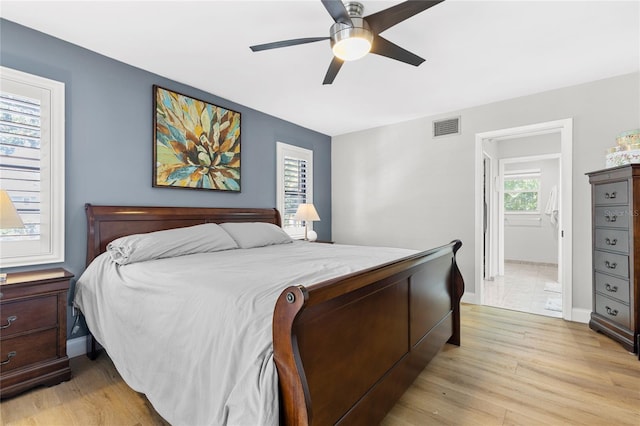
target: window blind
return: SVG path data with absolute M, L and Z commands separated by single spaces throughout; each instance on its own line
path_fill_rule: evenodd
M 284 208 L 283 221 L 284 227 L 288 227 L 301 226 L 300 222 L 293 218 L 297 210 L 299 204 L 306 203 L 308 194 L 307 191 L 307 174 L 308 162 L 303 159 L 284 156 Z
M 41 202 L 41 107 L 40 100 L 0 91 L 0 188 L 6 190 L 13 202 L 25 226 L 25 229 L 10 229 L 0 230 L 0 241 L 19 241 L 40 240 Z

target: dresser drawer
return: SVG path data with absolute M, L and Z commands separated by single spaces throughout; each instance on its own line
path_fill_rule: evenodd
M 629 216 L 632 214 L 628 207 L 620 206 L 616 206 L 614 207 L 596 207 L 594 221 L 596 227 L 611 227 L 628 229 L 629 225 Z
M 25 299 L 19 301 L 3 303 L 0 307 L 0 336 L 3 337 L 31 330 L 57 326 L 58 317 L 57 306 L 57 297 L 54 295 Z
M 595 231 L 595 248 L 615 251 L 628 254 L 629 250 L 629 234 L 627 230 L 597 229 Z
M 595 275 L 595 290 L 598 292 L 627 304 L 629 303 L 629 281 L 596 272 Z
M 594 255 L 594 267 L 596 270 L 626 278 L 629 278 L 629 263 L 628 256 L 616 254 L 595 250 Z
M 621 325 L 628 329 L 630 328 L 630 312 L 628 306 L 600 294 L 596 294 L 595 298 L 596 300 L 596 312 L 604 317 Z
M 618 182 L 594 185 L 594 201 L 596 205 L 620 204 L 624 204 L 628 203 L 628 181 L 621 181 Z
M 57 359 L 57 328 L 55 328 L 35 333 L 4 339 L 0 343 L 1 347 L 0 352 L 0 374 L 32 364 L 51 359 Z

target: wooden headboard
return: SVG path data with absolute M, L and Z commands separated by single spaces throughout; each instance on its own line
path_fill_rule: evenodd
M 272 208 L 211 208 L 189 207 L 151 207 L 129 206 L 102 206 L 87 204 L 85 206 L 88 227 L 87 242 L 87 265 L 97 256 L 106 250 L 107 244 L 117 238 L 127 235 L 191 226 L 206 223 L 241 222 L 264 222 L 271 223 L 281 226 L 281 218 L 279 212 Z

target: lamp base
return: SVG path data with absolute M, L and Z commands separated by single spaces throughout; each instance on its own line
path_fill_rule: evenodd
M 307 240 L 313 242 L 317 240 L 317 236 L 318 237 L 316 232 L 312 230 L 309 230 L 307 233 Z

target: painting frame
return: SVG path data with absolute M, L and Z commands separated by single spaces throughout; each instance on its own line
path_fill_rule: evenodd
M 158 188 L 170 188 L 210 190 L 237 193 L 241 193 L 241 113 L 158 85 L 153 85 L 153 167 L 152 186 Z

